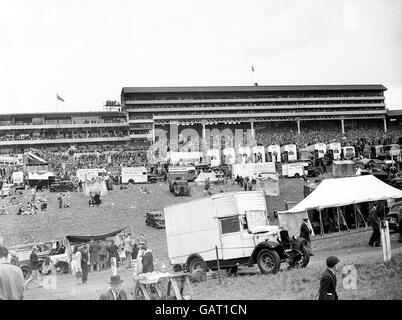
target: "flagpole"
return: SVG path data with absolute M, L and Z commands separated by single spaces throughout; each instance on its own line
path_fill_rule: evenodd
M 251 66 L 251 72 L 252 86 L 254 86 L 254 68 L 255 67 Z

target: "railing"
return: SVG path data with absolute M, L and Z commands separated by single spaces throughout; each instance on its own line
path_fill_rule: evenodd
M 325 105 L 279 105 L 271 106 L 267 105 L 263 106 L 250 106 L 246 105 L 238 106 L 215 106 L 201 107 L 197 106 L 183 107 L 143 108 L 127 108 L 127 112 L 131 113 L 136 112 L 136 113 L 147 112 L 175 112 L 180 111 L 185 112 L 190 110 L 193 111 L 212 111 L 235 110 L 258 110 L 291 109 L 307 109 L 344 108 L 371 108 L 369 107 L 385 108 L 385 103 L 374 103 L 370 104 L 347 104 Z
M 197 104 L 202 103 L 223 103 L 246 102 L 268 102 L 291 101 L 325 101 L 354 100 L 384 100 L 384 96 L 355 96 L 333 97 L 328 97 L 323 96 L 319 97 L 315 97 L 277 98 L 247 98 L 225 99 L 193 99 L 171 100 L 167 99 L 165 100 L 161 99 L 149 100 L 129 100 L 125 101 L 125 105 L 151 104 L 178 104 L 193 103 Z
M 122 137 L 108 137 L 86 138 L 71 138 L 49 139 L 24 140 L 0 141 L 0 146 L 25 145 L 35 145 L 54 144 L 58 144 L 81 143 L 106 142 L 119 141 L 129 141 L 130 139 L 127 135 Z
M 21 125 L 3 125 L 5 126 L 0 125 L 0 130 L 18 130 L 25 129 L 23 130 L 36 129 L 64 129 L 93 128 L 97 128 L 102 127 L 100 128 L 121 127 L 127 127 L 128 123 L 126 122 L 122 122 L 124 123 L 102 123 L 80 124 L 33 124 L 29 125 L 25 124 Z

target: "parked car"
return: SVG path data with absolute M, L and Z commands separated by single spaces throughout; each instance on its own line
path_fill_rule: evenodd
M 402 201 L 399 201 L 392 205 L 390 209 L 388 214 L 386 215 L 385 219 L 388 220 L 389 225 L 389 229 L 395 231 L 393 232 L 398 232 L 401 230 L 402 226 Z
M 3 196 L 9 196 L 15 194 L 15 188 L 14 184 L 3 184 L 2 189 L 0 191 L 0 195 Z
M 191 196 L 190 189 L 190 187 L 187 181 L 179 180 L 174 180 L 172 184 L 172 188 L 171 192 L 176 196 Z
M 146 215 L 146 222 L 145 220 L 146 225 L 157 228 L 165 228 L 165 222 L 163 214 L 161 211 L 153 211 L 151 212 L 147 212 Z
M 305 169 L 307 172 L 306 176 L 309 177 L 317 177 L 320 173 L 320 169 L 318 167 L 314 166 L 309 166 Z
M 70 181 L 60 181 L 58 182 L 52 183 L 50 186 L 50 192 L 65 192 L 69 191 L 71 192 L 75 190 L 75 188 L 74 184 Z

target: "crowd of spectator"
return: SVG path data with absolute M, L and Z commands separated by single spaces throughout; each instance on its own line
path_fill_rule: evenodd
M 22 133 L 14 134 L 6 134 L 0 136 L 0 140 L 5 141 L 12 141 L 17 140 L 15 141 L 30 140 L 47 140 L 60 139 L 83 138 L 100 138 L 119 137 L 123 137 L 127 136 L 127 133 L 119 130 L 120 131 L 105 131 L 87 132 L 89 133 L 84 132 L 78 133 L 68 132 L 64 134 L 50 133 L 42 134 L 44 133 L 38 134 L 32 134 L 34 133 L 26 134 Z

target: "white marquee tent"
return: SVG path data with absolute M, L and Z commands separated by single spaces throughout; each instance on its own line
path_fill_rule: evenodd
M 340 214 L 339 207 L 361 203 L 393 199 L 402 198 L 402 191 L 395 188 L 385 183 L 371 175 L 358 176 L 332 179 L 326 179 L 321 182 L 314 191 L 309 194 L 306 198 L 293 207 L 286 211 L 278 212 L 279 225 L 291 230 L 290 234 L 297 234 L 300 229 L 303 217 L 308 217 L 307 211 L 314 209 L 319 210 L 321 220 L 321 210 L 328 208 L 337 208 L 338 215 Z
M 284 212 L 293 213 L 307 211 L 307 210 L 314 209 L 320 210 L 326 208 L 337 207 L 360 203 L 392 199 L 402 198 L 402 190 L 397 189 L 383 182 L 377 178 L 371 175 L 363 175 L 365 176 L 360 176 L 332 179 L 326 179 L 321 182 L 316 189 L 294 207 Z

